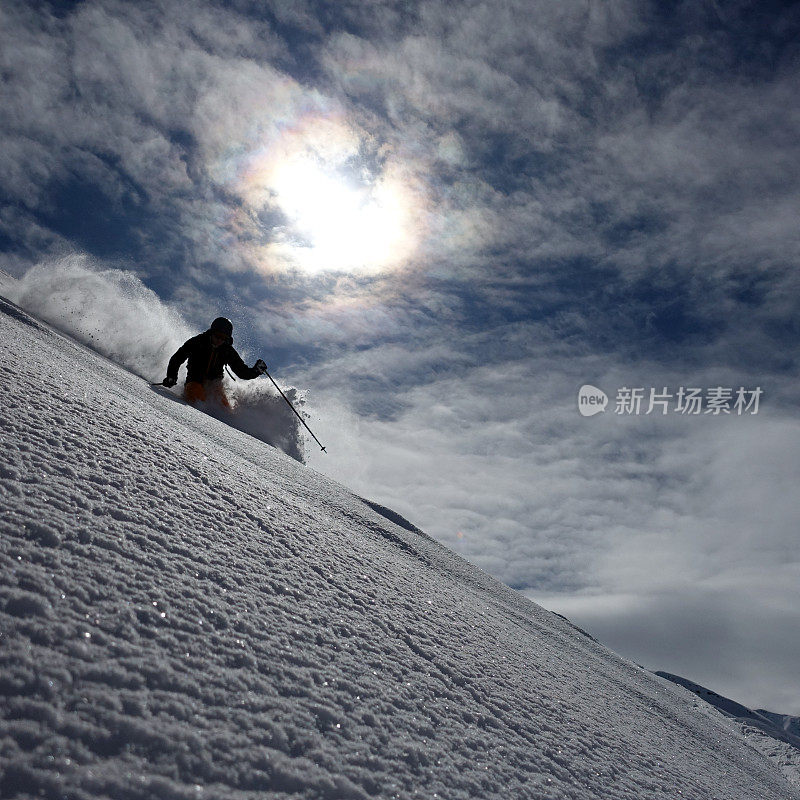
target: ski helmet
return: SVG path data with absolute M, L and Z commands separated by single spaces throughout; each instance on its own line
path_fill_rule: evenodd
M 210 331 L 214 332 L 218 332 L 228 337 L 232 336 L 233 328 L 232 322 L 228 319 L 223 317 L 217 317 L 211 324 Z

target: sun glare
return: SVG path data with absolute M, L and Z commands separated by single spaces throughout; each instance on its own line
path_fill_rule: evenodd
M 407 254 L 407 237 L 404 230 L 406 220 L 398 190 L 385 180 L 371 186 L 355 186 L 342 176 L 327 171 L 311 159 L 282 165 L 276 169 L 271 186 L 278 203 L 291 222 L 291 228 L 280 245 L 285 254 L 291 254 L 301 267 L 311 272 L 327 270 L 376 271 L 392 265 Z
M 358 163 L 358 138 L 342 123 L 316 120 L 315 124 L 287 130 L 279 142 L 274 142 L 249 161 L 239 188 L 248 206 L 258 219 L 261 209 L 279 210 L 283 223 L 263 230 L 267 242 L 258 246 L 259 260 L 268 268 L 297 268 L 309 273 L 332 271 L 375 273 L 396 268 L 407 260 L 414 250 L 416 239 L 412 225 L 413 195 L 395 166 L 385 164 L 375 175 L 363 170 L 361 177 L 354 177 L 353 165 Z

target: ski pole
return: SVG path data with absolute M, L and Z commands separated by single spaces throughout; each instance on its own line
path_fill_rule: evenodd
M 262 374 L 267 376 L 289 406 L 300 421 L 305 427 L 319 446 L 320 446 L 322 452 L 326 452 L 326 449 L 317 438 L 286 396 L 269 373 L 266 368 L 262 369 Z

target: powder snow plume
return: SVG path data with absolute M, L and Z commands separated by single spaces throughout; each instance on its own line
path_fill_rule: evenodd
M 142 377 L 153 380 L 156 375 L 163 376 L 168 359 L 181 343 L 194 333 L 179 314 L 164 304 L 152 290 L 148 289 L 134 273 L 122 270 L 95 268 L 87 256 L 75 254 L 32 266 L 8 293 L 13 301 L 78 340 Z
M 38 317 L 148 381 L 160 380 L 165 374 L 168 360 L 181 344 L 196 333 L 177 311 L 168 306 L 131 271 L 106 268 L 96 265 L 87 255 L 73 254 L 34 265 L 19 279 L 3 287 L 4 293 L 12 300 Z M 298 461 L 304 462 L 303 441 L 298 420 L 268 381 L 260 378 L 253 381 L 232 383 L 226 377 L 225 384 L 235 408 L 233 415 L 220 409 L 204 408 L 228 424 L 282 450 Z M 283 390 L 297 408 L 304 403 L 304 395 L 293 388 Z M 185 372 L 185 365 L 173 394 L 180 395 Z
M 234 385 L 226 380 L 226 389 L 234 406 L 234 413 L 232 417 L 223 411 L 219 416 L 233 426 L 245 433 L 269 443 L 300 462 L 305 463 L 302 433 L 297 419 L 287 404 L 275 391 L 271 384 L 267 380 L 260 378 L 254 381 L 238 381 Z M 282 387 L 283 393 L 299 411 L 305 403 L 305 395 L 297 389 Z

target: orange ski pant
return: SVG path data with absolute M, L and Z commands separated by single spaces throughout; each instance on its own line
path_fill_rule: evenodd
M 194 405 L 200 402 L 212 401 L 232 411 L 232 407 L 228 398 L 223 389 L 222 382 L 214 380 L 203 383 L 194 381 L 185 383 L 184 390 L 184 397 L 188 403 Z

